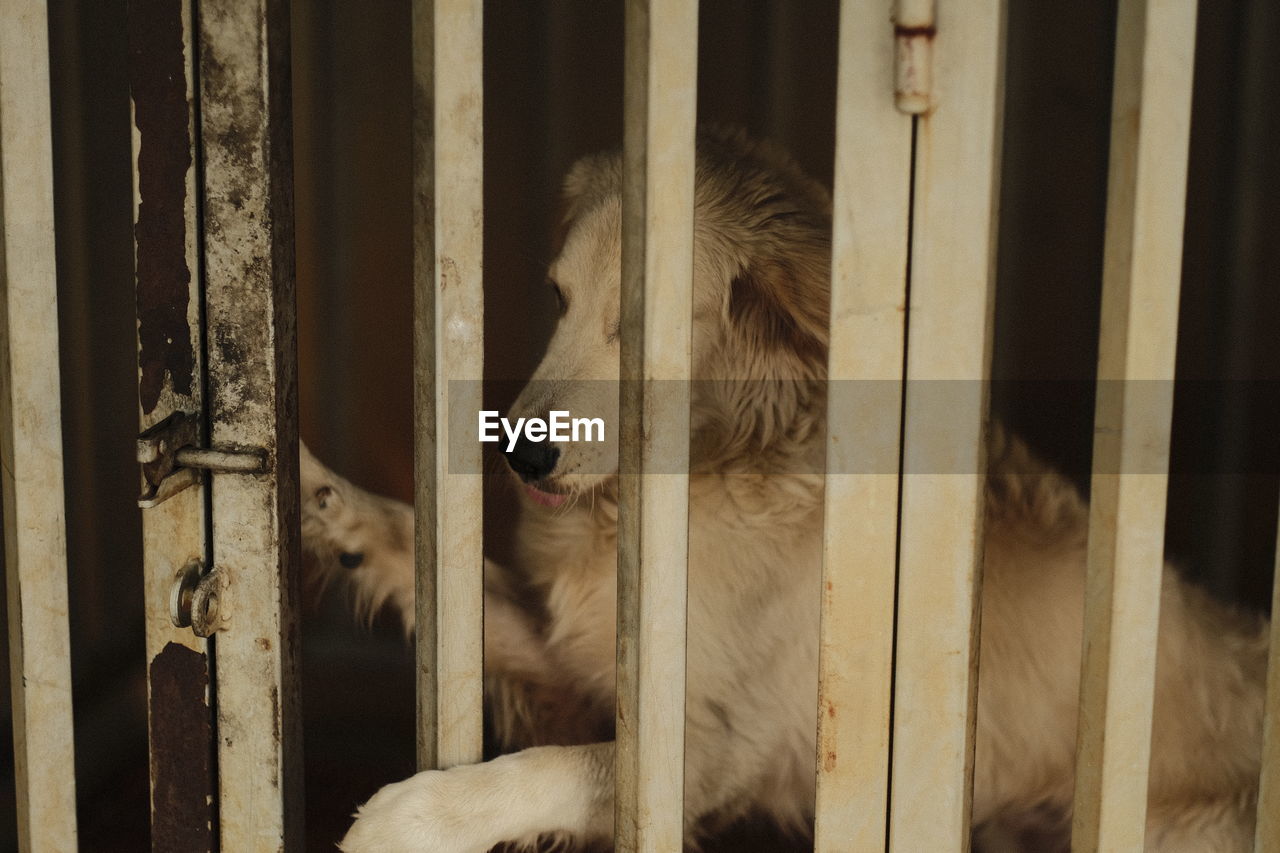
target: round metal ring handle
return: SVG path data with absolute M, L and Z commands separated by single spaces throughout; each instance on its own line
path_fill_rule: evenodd
M 196 587 L 192 597 L 191 606 L 192 631 L 200 637 L 211 637 L 222 625 L 220 609 L 219 585 L 215 570 L 206 575 Z
M 170 599 L 170 614 L 172 623 L 177 627 L 190 627 L 197 636 L 208 637 L 215 633 L 222 627 L 223 621 L 220 606 L 221 577 L 215 569 L 205 573 L 202 561 L 194 560 L 185 565 L 176 573 Z
M 203 566 L 200 560 L 193 560 L 185 565 L 176 573 L 170 596 L 170 613 L 172 624 L 176 627 L 190 627 L 192 623 L 192 600 L 202 574 Z

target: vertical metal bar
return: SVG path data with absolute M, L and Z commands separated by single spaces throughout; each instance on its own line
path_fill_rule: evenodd
M 1077 851 L 1141 849 L 1145 830 L 1167 482 L 1195 36 L 1195 0 L 1122 0 L 1118 15 L 1094 449 L 1085 602 L 1085 623 L 1072 846 Z
M 475 414 L 482 408 L 483 344 L 483 33 L 481 0 L 434 0 L 433 47 L 434 72 L 435 300 L 434 332 L 436 379 L 436 485 L 449 498 L 436 503 L 435 528 L 437 547 L 436 581 L 438 760 L 440 767 L 477 762 L 482 758 L 483 664 L 483 573 L 481 453 L 473 434 Z M 450 435 L 456 430 L 465 436 L 451 448 Z
M 2 479 L 19 849 L 69 851 L 76 849 L 74 766 L 56 285 L 48 32 L 45 4 L 37 0 L 6 0 L 0 19 L 0 285 L 0 451 Z
M 616 773 L 616 846 L 621 851 L 672 851 L 682 849 L 683 809 L 685 658 L 688 540 L 689 389 L 691 345 L 698 3 L 685 0 L 629 0 L 626 7 L 622 256 L 619 554 L 618 564 L 618 673 Z
M 438 709 L 437 676 L 437 503 L 436 496 L 438 443 L 436 439 L 437 393 L 434 202 L 434 85 L 433 0 L 413 0 L 411 12 L 413 156 L 414 392 L 414 489 L 416 591 L 416 651 L 417 725 L 416 748 L 418 769 L 431 769 L 438 766 L 437 731 Z
M 289 5 L 285 0 L 201 0 L 199 5 L 201 118 L 204 172 L 204 235 L 210 441 L 226 448 L 264 447 L 273 466 L 263 475 L 216 475 L 212 487 L 213 560 L 222 584 L 218 600 L 224 623 L 216 639 L 221 848 L 238 853 L 302 848 L 300 715 L 297 690 L 299 518 L 290 92 Z
M 893 107 L 894 44 L 886 28 L 893 0 L 843 0 L 841 11 L 834 183 L 826 492 L 823 565 L 815 850 L 821 853 L 885 850 L 899 478 L 901 384 L 903 364 L 911 158 L 912 120 Z M 859 406 L 865 392 L 874 393 L 878 406 Z
M 1274 615 L 1270 638 L 1263 735 L 1262 765 L 1257 810 L 1257 821 L 1255 833 L 1255 853 L 1280 853 L 1280 629 L 1275 628 Z M 1277 531 L 1276 571 L 1273 583 L 1272 614 L 1280 614 L 1280 530 Z
M 199 277 L 194 94 L 194 35 L 191 3 L 166 0 L 131 0 L 129 8 L 130 80 L 133 119 L 135 256 L 138 326 L 140 423 L 144 430 L 177 411 L 203 412 L 201 337 L 202 307 Z M 152 850 L 211 851 L 214 847 L 215 788 L 208 642 L 171 622 L 169 600 L 177 571 L 196 559 L 207 563 L 206 490 L 192 487 L 149 509 L 142 516 L 151 783 Z
M 933 47 L 933 110 L 916 120 L 915 177 L 903 445 L 897 644 L 890 827 L 892 851 L 968 850 L 973 756 L 977 617 L 982 539 L 986 417 L 1003 92 L 1004 0 L 977 0 L 955 7 L 941 23 Z

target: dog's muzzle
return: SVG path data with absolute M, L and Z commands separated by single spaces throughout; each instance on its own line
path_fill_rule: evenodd
M 560 449 L 547 442 L 534 442 L 521 435 L 512 449 L 503 452 L 510 467 L 525 483 L 532 483 L 545 478 L 552 473 L 560 455 Z

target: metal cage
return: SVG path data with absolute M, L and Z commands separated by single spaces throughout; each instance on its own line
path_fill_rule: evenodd
M 297 584 L 299 541 L 288 4 L 282 0 L 144 1 L 138 7 L 133 97 L 141 455 L 152 505 L 144 513 L 154 849 L 211 850 L 216 835 L 224 851 L 290 850 L 300 843 Z M 908 472 L 915 456 L 941 454 L 959 471 L 982 471 L 987 389 L 980 381 L 940 424 L 912 396 L 915 381 L 988 377 L 1003 96 L 1004 0 L 843 0 L 839 44 L 829 379 L 889 381 L 903 416 L 891 435 L 833 404 L 828 415 L 828 470 L 853 448 L 877 443 Z M 823 571 L 815 849 L 822 851 L 968 849 L 984 484 L 980 474 L 839 474 L 827 477 L 825 530 Z M 690 378 L 697 3 L 686 0 L 626 0 L 623 372 L 618 616 L 617 849 L 631 851 L 681 850 L 688 476 L 653 476 L 652 446 L 688 433 L 687 399 L 644 400 L 653 381 Z M 450 407 L 481 406 L 448 385 L 482 377 L 483 37 L 481 0 L 413 0 L 414 342 L 419 767 L 448 767 L 482 758 L 482 493 L 480 476 L 448 464 Z M 58 361 L 46 10 L 41 0 L 5 0 L 0 18 L 0 138 L 3 239 L 3 479 L 21 847 L 26 851 L 76 848 Z M 1098 392 L 1073 838 L 1076 850 L 1140 850 L 1144 833 L 1171 409 Z M 1099 380 L 1173 380 L 1195 32 L 1195 0 L 1122 0 L 1117 28 Z M 1256 850 L 1280 852 L 1280 675 L 1271 670 Z M 175 462 L 182 447 L 212 449 L 197 461 Z M 1272 633 L 1271 660 L 1280 660 L 1280 634 Z M 216 477 L 216 487 L 180 489 Z

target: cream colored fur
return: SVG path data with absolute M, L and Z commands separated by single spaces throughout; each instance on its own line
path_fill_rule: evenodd
M 825 360 L 830 220 L 828 195 L 775 149 L 720 132 L 700 138 L 698 167 L 694 375 L 711 381 L 695 388 L 690 515 L 688 683 L 686 713 L 686 824 L 690 840 L 751 811 L 807 833 L 813 811 L 820 553 Z M 518 523 L 519 558 L 513 567 L 486 564 L 486 676 L 499 736 L 516 753 L 474 766 L 426 772 L 382 789 L 363 806 L 341 848 L 349 853 L 481 853 L 499 842 L 553 839 L 582 846 L 607 845 L 612 824 L 616 531 L 612 445 L 565 445 L 554 472 L 536 486 L 571 498 L 555 510 L 526 501 Z M 1072 486 L 997 432 L 992 442 L 983 591 L 973 816 L 978 842 L 991 850 L 1018 849 L 1025 827 L 1051 836 L 1070 817 L 1079 676 L 1087 509 Z M 1162 601 L 1147 851 L 1249 851 L 1259 760 L 1266 625 L 1218 606 L 1167 568 Z M 550 272 L 569 304 L 542 363 L 511 414 L 536 416 L 552 406 L 594 416 L 616 405 L 616 383 L 618 369 L 620 173 L 616 156 L 579 162 L 566 181 L 567 239 Z M 347 574 L 374 608 L 389 601 L 413 628 L 412 513 L 408 506 L 364 492 L 323 467 L 303 448 L 304 539 L 322 567 Z M 342 552 L 363 555 L 358 569 L 338 569 L 336 558 Z

